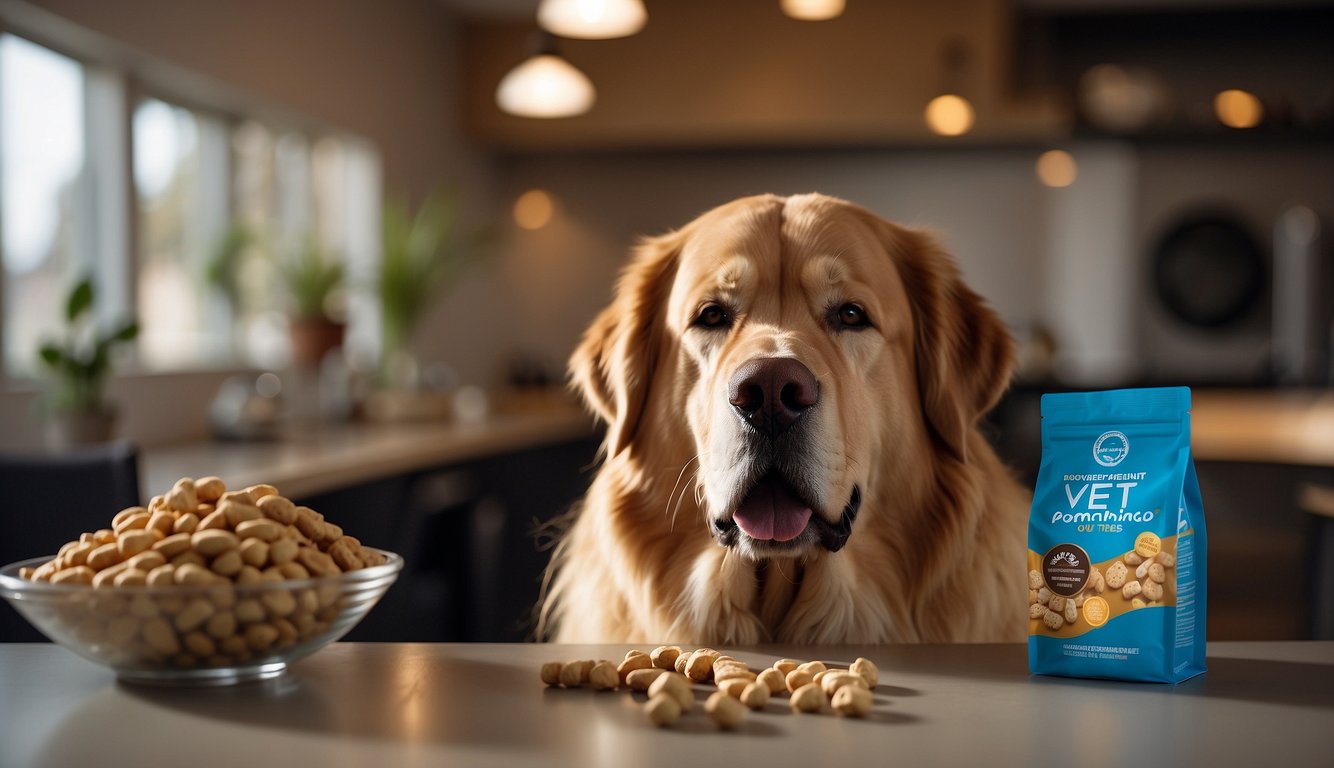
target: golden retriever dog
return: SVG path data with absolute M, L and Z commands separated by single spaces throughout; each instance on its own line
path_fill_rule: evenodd
M 620 279 L 613 302 L 594 321 L 571 359 L 572 382 L 607 427 L 601 467 L 554 551 L 540 612 L 539 635 L 558 641 L 715 644 L 1019 641 L 1025 634 L 1023 553 L 1029 499 L 975 426 L 1007 386 L 1014 358 L 1013 343 L 997 314 L 963 283 L 954 262 L 925 234 L 891 224 L 846 201 L 815 195 L 747 197 L 710 211 L 680 230 L 642 242 Z

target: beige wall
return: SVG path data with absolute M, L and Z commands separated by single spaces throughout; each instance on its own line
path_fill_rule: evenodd
M 542 361 L 557 375 L 585 326 L 609 299 L 613 279 L 637 237 L 677 228 L 705 210 L 739 196 L 769 192 L 787 194 L 816 191 L 847 198 L 899 223 L 933 230 L 959 262 L 968 281 L 991 300 L 1005 318 L 1019 328 L 1046 317 L 1043 295 L 1044 234 L 1048 208 L 1057 192 L 1039 185 L 1032 170 L 1037 151 L 1024 149 L 962 150 L 931 152 L 885 150 L 721 153 L 651 153 L 535 156 L 509 159 L 501 165 L 501 190 L 509 201 L 531 186 L 549 190 L 558 198 L 558 214 L 548 227 L 534 232 L 514 231 L 500 260 L 509 303 L 496 316 L 506 323 L 516 352 Z

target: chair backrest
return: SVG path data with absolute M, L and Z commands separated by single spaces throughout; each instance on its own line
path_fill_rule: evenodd
M 25 559 L 56 554 L 58 548 L 83 532 L 109 527 L 112 517 L 123 508 L 140 504 L 137 447 L 127 442 L 113 442 L 59 455 L 25 455 L 0 454 L 0 566 Z M 0 610 L 0 641 L 36 641 L 44 638 L 6 603 Z

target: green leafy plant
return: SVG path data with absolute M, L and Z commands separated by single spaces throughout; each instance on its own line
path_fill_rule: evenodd
M 326 309 L 329 297 L 334 291 L 342 286 L 344 278 L 344 268 L 341 262 L 328 256 L 313 238 L 308 238 L 290 259 L 282 265 L 283 276 L 292 297 L 297 315 L 307 317 L 327 317 Z
M 250 248 L 258 243 L 259 238 L 251 228 L 242 222 L 234 221 L 227 229 L 215 244 L 206 267 L 206 278 L 209 284 L 220 290 L 233 309 L 239 307 L 240 297 L 239 266 L 242 255 Z
M 138 336 L 139 326 L 133 319 L 109 331 L 98 332 L 91 320 L 91 311 L 96 297 L 91 278 L 85 278 L 74 286 L 67 298 L 65 312 L 68 328 L 63 341 L 44 343 L 39 349 L 40 360 L 55 377 L 56 387 L 48 393 L 46 405 L 52 411 L 93 413 L 105 411 L 104 385 L 111 366 L 111 352 L 114 346 L 132 341 Z
M 378 292 L 382 314 L 383 341 L 386 358 L 406 349 L 416 325 L 432 300 L 457 281 L 470 265 L 484 258 L 494 234 L 488 226 L 463 236 L 458 231 L 458 209 L 456 196 L 437 192 L 432 194 L 413 212 L 405 201 L 398 200 L 387 202 L 382 217 L 383 250 L 378 279 Z

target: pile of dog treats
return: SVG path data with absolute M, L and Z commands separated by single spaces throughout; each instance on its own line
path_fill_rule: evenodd
M 743 662 L 708 647 L 688 652 L 677 646 L 659 646 L 649 653 L 632 648 L 618 665 L 608 660 L 553 661 L 541 665 L 540 678 L 546 685 L 570 688 L 588 687 L 605 691 L 620 689 L 648 693 L 644 711 L 654 724 L 668 727 L 693 708 L 695 702 L 693 685 L 711 683 L 717 687 L 704 704 L 705 713 L 722 729 L 735 729 L 745 718 L 747 710 L 763 710 L 773 696 L 789 695 L 789 705 L 795 712 L 816 713 L 828 707 L 842 716 L 863 717 L 870 713 L 873 702 L 872 691 L 879 682 L 879 672 L 874 662 L 860 657 L 846 669 L 828 667 L 824 662 L 780 659 L 770 667 L 756 672 Z
M 37 567 L 21 569 L 21 578 L 59 585 L 85 585 L 91 600 L 68 600 L 58 606 L 62 625 L 116 663 L 170 664 L 181 668 L 225 666 L 286 648 L 327 631 L 339 611 L 340 587 L 336 581 L 304 582 L 385 563 L 385 559 L 312 509 L 295 504 L 268 484 L 230 491 L 218 477 L 180 478 L 167 493 L 153 498 L 147 507 L 129 507 L 115 515 L 108 528 L 85 533 L 61 547 L 57 556 Z
M 233 581 L 242 584 L 333 575 L 383 563 L 382 555 L 363 549 L 359 541 L 309 508 L 296 505 L 267 484 L 230 492 L 218 477 L 182 478 L 166 494 L 154 497 L 147 507 L 128 507 L 115 515 L 108 529 L 85 533 L 61 547 L 58 556 L 34 569 L 24 568 L 20 577 L 59 584 L 90 584 L 95 587 L 182 584 L 203 585 L 216 582 Z

